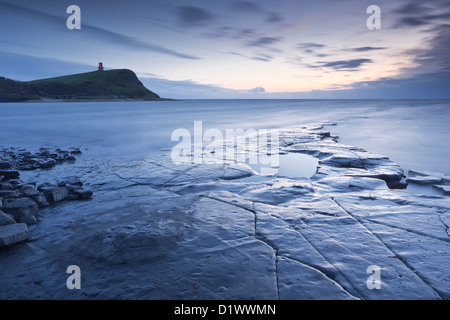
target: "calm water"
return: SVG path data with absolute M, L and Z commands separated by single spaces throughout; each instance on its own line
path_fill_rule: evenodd
M 42 103 L 0 104 L 0 147 L 18 146 L 34 149 L 44 146 L 61 147 L 77 146 L 87 150 L 83 157 L 120 157 L 132 159 L 140 159 L 148 157 L 155 153 L 170 150 L 177 142 L 171 141 L 171 133 L 178 128 L 184 128 L 193 133 L 194 121 L 203 121 L 203 131 L 211 128 L 217 128 L 223 132 L 227 129 L 264 129 L 289 127 L 313 122 L 328 121 L 338 122 L 338 126 L 328 127 L 332 134 L 339 135 L 341 142 L 363 147 L 371 152 L 386 155 L 406 169 L 439 171 L 450 175 L 450 169 L 448 165 L 450 133 L 450 101 L 388 100 L 189 100 L 185 101 L 151 102 Z

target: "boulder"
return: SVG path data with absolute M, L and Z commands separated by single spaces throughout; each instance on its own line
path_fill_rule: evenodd
M 74 161 L 77 159 L 70 153 L 66 153 L 64 156 L 64 160 L 67 161 Z
M 78 195 L 79 199 L 88 199 L 92 197 L 93 193 L 92 191 L 88 190 L 76 190 L 78 191 L 74 191 L 76 192 L 74 193 Z
M 3 175 L 5 179 L 15 179 L 19 178 L 20 174 L 20 172 L 16 170 L 0 170 L 0 174 L 2 177 Z
M 43 193 L 48 203 L 51 204 L 61 201 L 65 199 L 69 196 L 69 189 L 65 187 L 55 187 L 57 188 L 47 189 L 43 190 Z
M 28 229 L 26 224 L 24 223 L 19 223 L 17 224 L 13 224 L 2 226 L 0 226 L 0 247 L 5 246 L 26 240 L 28 237 Z
M 42 192 L 43 191 L 51 190 L 57 188 L 57 186 L 53 184 L 46 182 L 47 183 L 40 184 L 37 188 L 38 190 Z
M 7 213 L 11 214 L 17 222 L 31 221 L 29 217 L 37 215 L 38 211 L 38 206 L 35 202 L 28 198 L 20 198 L 18 199 L 14 199 L 6 200 L 3 206 L 2 210 Z
M 34 196 L 33 199 L 36 203 L 38 206 L 40 208 L 49 206 L 49 204 L 45 196 L 41 194 L 37 195 L 39 196 Z
M 14 188 L 12 184 L 8 182 L 3 182 L 1 183 L 0 184 L 0 190 L 14 190 Z
M 0 161 L 0 169 L 9 169 L 11 168 L 11 164 L 9 162 L 5 161 Z
M 18 198 L 19 196 L 19 194 L 14 190 L 0 190 L 0 197 L 5 198 Z
M 12 215 L 9 215 L 0 210 L 0 226 L 8 225 L 13 224 L 17 223 L 16 222 L 11 216 Z
M 24 195 L 28 197 L 32 197 L 39 196 L 40 194 L 40 192 L 34 189 L 24 189 L 26 190 L 22 191 L 23 195 Z
M 83 186 L 83 182 L 80 179 L 76 178 L 68 178 L 64 181 L 68 184 L 71 185 Z

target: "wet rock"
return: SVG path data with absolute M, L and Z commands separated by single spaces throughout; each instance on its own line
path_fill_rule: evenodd
M 3 182 L 1 183 L 0 184 L 0 190 L 14 190 L 14 188 L 11 183 L 7 182 Z
M 36 223 L 37 221 L 36 217 L 34 216 L 24 216 L 24 217 L 20 219 L 21 224 L 22 223 L 25 223 L 27 225 L 32 225 Z
M 0 247 L 9 245 L 23 241 L 27 239 L 28 237 L 28 229 L 26 224 L 24 223 L 20 223 L 16 224 L 12 224 L 3 226 L 0 226 Z
M 12 215 L 17 222 L 31 221 L 29 217 L 37 215 L 38 211 L 38 206 L 35 202 L 28 198 L 20 198 L 16 199 L 6 200 L 2 209 L 3 211 Z
M 322 165 L 327 165 L 340 168 L 364 168 L 361 159 L 353 154 L 349 153 L 350 154 L 345 154 L 341 153 L 343 154 L 337 154 L 321 160 L 318 162 Z
M 67 153 L 63 155 L 65 156 L 63 157 L 65 161 L 74 161 L 76 160 L 75 155 L 74 157 L 71 153 Z
M 442 178 L 438 177 L 430 176 L 417 176 L 413 177 L 410 177 L 407 179 L 408 183 L 412 183 L 425 185 L 429 185 L 438 184 L 442 182 Z
M 69 149 L 70 153 L 75 154 L 82 154 L 82 150 L 81 152 L 80 148 L 77 148 L 73 147 Z
M 0 190 L 0 197 L 5 198 L 3 199 L 12 198 L 18 198 L 19 196 L 18 192 L 17 192 L 14 190 Z
M 55 188 L 47 189 L 43 191 L 43 193 L 49 204 L 53 204 L 53 203 L 61 201 L 65 199 L 69 196 L 69 192 L 68 188 L 64 187 L 57 187 Z
M 12 184 L 15 189 L 22 185 L 23 183 L 23 181 L 19 179 L 10 179 L 8 182 Z
M 16 170 L 0 170 L 0 174 L 2 177 L 3 175 L 5 179 L 15 179 L 19 178 L 20 174 L 20 172 Z
M 5 161 L 0 161 L 0 169 L 9 169 L 11 168 L 11 164 L 9 162 Z
M 28 197 L 33 197 L 41 195 L 39 194 L 41 193 L 33 188 L 33 189 L 28 188 L 23 191 L 22 190 L 22 194 Z
M 388 187 L 391 189 L 406 189 L 408 185 L 408 183 L 406 179 L 402 178 L 401 180 L 397 181 L 392 181 L 388 183 Z
M 50 168 L 54 166 L 55 164 L 56 166 L 57 161 L 51 158 L 47 159 L 44 160 L 40 161 L 39 160 L 39 164 L 40 168 Z
M 68 197 L 67 196 L 67 200 L 77 200 L 79 199 L 79 195 L 75 193 L 70 193 Z
M 69 178 L 65 180 L 67 184 L 72 185 L 74 185 L 83 186 L 83 182 L 80 179 L 76 178 Z
M 88 199 L 92 197 L 93 193 L 92 191 L 88 190 L 78 190 L 74 192 L 77 196 L 78 194 L 79 199 Z
M 41 194 L 38 195 L 33 197 L 34 203 L 35 201 L 39 208 L 50 206 L 49 205 L 45 196 Z
M 47 190 L 51 190 L 57 188 L 58 186 L 54 184 L 46 182 L 41 184 L 37 187 L 38 190 L 42 192 Z
M 16 222 L 11 215 L 7 214 L 0 210 L 0 226 L 8 225 L 13 224 L 17 223 Z
M 445 196 L 446 195 L 450 195 L 450 186 L 444 185 L 433 185 L 433 187 L 443 192 Z

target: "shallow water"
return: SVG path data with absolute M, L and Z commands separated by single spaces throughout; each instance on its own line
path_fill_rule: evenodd
M 266 175 L 275 175 L 284 177 L 295 178 L 309 178 L 313 176 L 316 172 L 318 165 L 318 159 L 308 155 L 297 153 L 288 153 L 286 154 L 279 154 L 279 164 L 278 168 L 274 168 L 258 165 L 260 164 L 250 164 L 250 167 L 257 172 Z
M 207 129 L 215 128 L 225 133 L 226 129 L 256 129 L 285 128 L 313 122 L 321 122 L 326 120 L 337 122 L 337 126 L 327 128 L 333 134 L 340 136 L 340 142 L 362 147 L 373 153 L 386 155 L 406 169 L 439 171 L 450 175 L 450 169 L 447 164 L 450 154 L 448 146 L 450 139 L 450 101 L 398 100 L 188 100 L 183 101 L 151 102 L 40 103 L 0 103 L 0 147 L 19 146 L 29 149 L 34 149 L 45 146 L 52 147 L 65 147 L 76 146 L 85 151 L 83 157 L 92 158 L 148 159 L 162 152 L 168 152 L 178 143 L 171 140 L 171 133 L 178 128 L 184 128 L 193 134 L 194 121 L 202 121 L 204 133 Z

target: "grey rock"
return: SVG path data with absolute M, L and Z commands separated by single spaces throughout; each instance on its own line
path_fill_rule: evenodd
M 32 225 L 36 223 L 37 221 L 36 217 L 34 216 L 26 216 L 22 217 L 19 221 L 21 223 L 25 223 L 27 225 Z
M 26 224 L 24 223 L 20 223 L 16 224 L 12 224 L 3 226 L 0 226 L 0 247 L 5 246 L 23 241 L 27 239 L 28 237 L 28 229 Z
M 71 193 L 67 198 L 67 200 L 77 200 L 79 199 L 79 195 L 75 193 Z
M 18 188 L 16 187 L 23 184 L 23 181 L 19 179 L 10 179 L 8 182 L 12 184 L 15 187 L 13 188 Z
M 54 166 L 55 164 L 56 166 L 57 161 L 51 158 L 47 159 L 43 160 L 45 161 L 40 161 L 39 164 L 40 167 L 43 168 L 50 168 Z
M 83 186 L 83 183 L 80 179 L 76 178 L 68 178 L 67 180 L 66 178 L 66 183 L 70 185 L 74 185 Z
M 64 156 L 64 160 L 67 161 L 74 161 L 77 159 L 70 153 L 66 153 Z
M 24 191 L 29 189 L 34 190 L 35 190 L 35 185 L 31 184 L 25 184 L 20 187 L 20 191 Z
M 412 183 L 425 185 L 429 185 L 438 184 L 442 182 L 442 178 L 441 177 L 427 176 L 417 176 L 413 177 L 410 177 L 407 179 L 408 183 Z
M 77 148 L 73 147 L 75 148 L 70 148 L 70 152 L 73 154 L 80 154 L 83 152 L 79 149 L 81 148 Z
M 57 185 L 55 185 L 47 182 L 42 184 L 41 184 L 36 188 L 40 191 L 44 191 L 53 189 L 57 188 Z
M 32 197 L 39 196 L 40 194 L 40 192 L 34 189 L 24 189 L 26 190 L 22 191 L 23 195 L 24 195 L 28 197 Z
M 3 175 L 5 179 L 15 179 L 19 178 L 20 174 L 20 172 L 16 170 L 0 170 L 0 174 L 2 177 Z
M 19 194 L 14 190 L 0 190 L 0 197 L 5 198 L 18 198 L 19 196 Z
M 45 196 L 41 194 L 38 195 L 33 197 L 34 202 L 38 205 L 39 208 L 50 206 L 49 205 Z
M 78 195 L 80 199 L 88 199 L 92 197 L 93 193 L 92 191 L 88 190 L 76 190 L 78 191 L 74 191 L 76 192 L 74 193 Z
M 20 198 L 18 199 L 6 200 L 2 209 L 3 211 L 12 215 L 16 221 L 21 222 L 24 218 L 26 221 L 28 216 L 33 216 L 37 215 L 38 211 L 38 206 L 35 202 L 28 198 Z
M 14 188 L 12 184 L 8 182 L 3 182 L 1 183 L 0 184 L 0 190 L 14 190 Z
M 8 225 L 13 224 L 17 223 L 16 222 L 11 216 L 12 215 L 9 215 L 0 210 L 0 226 Z
M 68 185 L 68 188 L 70 193 L 74 193 L 76 191 L 81 189 L 82 187 L 78 185 Z
M 0 161 L 0 169 L 9 169 L 11 168 L 11 164 L 9 162 L 5 161 Z
M 445 196 L 446 195 L 450 195 L 450 186 L 444 185 L 433 185 L 433 187 L 443 192 Z
M 57 186 L 58 184 L 58 187 L 64 187 L 68 184 L 67 183 L 66 181 L 62 181 L 58 182 Z
M 61 201 L 65 199 L 69 196 L 69 189 L 65 187 L 59 187 L 48 190 L 48 189 L 43 191 L 45 198 L 46 198 L 48 203 L 51 204 Z
M 408 183 L 406 179 L 402 178 L 401 180 L 397 181 L 392 181 L 388 183 L 387 183 L 389 188 L 392 189 L 406 189 L 408 185 Z

